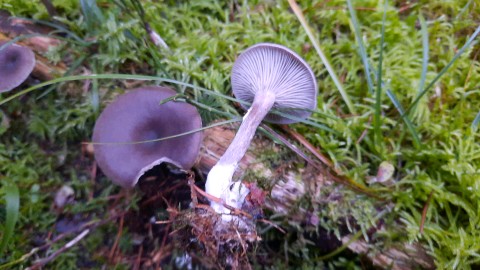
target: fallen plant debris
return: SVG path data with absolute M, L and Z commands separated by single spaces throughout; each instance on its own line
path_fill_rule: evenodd
M 343 200 L 340 189 L 336 188 L 330 191 L 328 197 L 325 197 L 323 189 L 334 186 L 334 182 L 322 171 L 312 166 L 300 172 L 291 171 L 287 173 L 283 172 L 278 175 L 269 175 L 269 178 L 274 179 L 281 178 L 275 183 L 266 199 L 263 190 L 255 191 L 251 196 L 259 196 L 261 201 L 265 200 L 262 206 L 278 215 L 284 215 L 289 217 L 290 222 L 294 221 L 303 223 L 305 227 L 317 230 L 320 223 L 318 219 L 318 209 L 291 209 L 291 205 L 295 205 L 307 195 L 319 207 Z M 395 247 L 384 250 L 377 250 L 373 239 L 369 242 L 355 237 L 350 233 L 342 232 L 343 236 L 336 240 L 344 243 L 345 247 L 358 254 L 367 254 L 373 264 L 379 266 L 389 265 L 393 269 L 413 269 L 420 267 L 427 269 L 435 269 L 431 258 L 421 246 L 404 243 L 397 243 Z M 234 135 L 232 130 L 221 127 L 217 127 L 206 131 L 206 138 L 218 138 L 221 134 L 225 134 L 220 142 L 210 139 L 205 142 L 200 166 L 209 166 L 211 156 L 217 156 L 223 152 L 228 142 Z M 392 211 L 393 204 L 379 209 L 377 222 L 381 221 L 383 217 Z M 255 157 L 256 150 L 248 152 L 243 160 L 255 160 L 259 158 Z M 257 138 L 253 143 L 255 149 L 265 143 L 261 138 Z M 370 233 L 380 233 L 385 230 L 384 224 Z M 271 170 L 267 167 L 263 168 L 256 167 L 255 170 L 262 173 Z M 342 247 L 337 247 L 331 250 L 327 250 L 326 254 L 333 252 Z M 240 166 L 247 166 L 248 162 L 243 161 Z M 330 245 L 325 242 L 319 242 L 318 245 Z M 386 204 L 382 202 L 378 207 Z M 304 179 L 301 182 L 295 179 Z M 351 223 L 356 223 L 352 218 Z M 297 174 L 301 172 L 301 178 Z M 336 239 L 330 239 L 332 243 Z M 256 184 L 250 182 L 251 186 Z M 262 166 L 266 165 L 256 164 Z

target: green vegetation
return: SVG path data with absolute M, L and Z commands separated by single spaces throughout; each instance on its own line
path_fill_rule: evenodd
M 68 75 L 104 74 L 104 78 L 82 77 L 59 78 L 55 83 L 27 90 L 25 95 L 18 89 L 0 96 L 0 236 L 0 269 L 23 268 L 61 248 L 68 240 L 59 241 L 46 250 L 28 255 L 35 247 L 43 245 L 54 231 L 60 215 L 52 207 L 55 192 L 66 183 L 75 190 L 75 203 L 67 206 L 62 215 L 93 221 L 105 219 L 106 213 L 121 209 L 138 209 L 135 197 L 121 202 L 111 198 L 123 192 L 103 177 L 91 180 L 91 158 L 82 151 L 82 142 L 89 141 L 96 117 L 101 109 L 114 97 L 140 80 L 151 79 L 149 83 L 170 85 L 201 110 L 205 126 L 220 118 L 235 118 L 241 113 L 225 95 L 230 96 L 230 69 L 237 55 L 244 49 L 258 42 L 273 42 L 285 45 L 302 55 L 311 66 L 319 82 L 318 108 L 309 121 L 292 126 L 332 161 L 335 167 L 356 183 L 366 187 L 381 198 L 370 197 L 339 184 L 322 188 L 320 195 L 327 199 L 330 193 L 339 193 L 340 201 L 314 200 L 310 193 L 291 208 L 317 209 L 321 228 L 340 236 L 348 231 L 360 238 L 368 239 L 371 252 L 381 251 L 399 243 L 420 243 L 433 258 L 437 269 L 471 269 L 480 264 L 480 135 L 478 126 L 480 122 L 480 70 L 478 36 L 479 2 L 471 0 L 447 1 L 382 1 L 366 0 L 298 1 L 299 10 L 292 9 L 287 1 L 144 1 L 141 6 L 135 1 L 52 1 L 58 14 L 52 19 L 40 1 L 2 0 L 0 6 L 14 15 L 52 24 L 62 36 L 63 44 L 44 55 L 53 63 L 66 62 Z M 306 229 L 285 217 L 271 216 L 272 220 L 288 229 L 287 236 L 271 230 L 260 236 L 267 242 L 277 241 L 282 247 L 274 252 L 260 242 L 257 252 L 272 252 L 280 266 L 310 269 L 321 266 L 332 268 L 361 269 L 362 256 L 341 252 L 322 261 L 315 245 L 303 236 Z M 100 268 L 107 263 L 108 249 L 114 244 L 118 221 L 112 220 L 94 229 L 79 243 L 48 264 L 48 269 Z M 379 166 L 384 160 L 395 166 L 394 185 L 369 184 L 367 178 L 376 174 Z M 134 258 L 130 242 L 135 236 L 124 229 L 119 245 L 122 253 Z M 145 22 L 164 39 L 169 48 L 154 46 L 145 30 Z M 368 233 L 381 218 L 386 226 L 373 235 Z M 323 61 L 313 43 L 317 43 L 329 63 Z

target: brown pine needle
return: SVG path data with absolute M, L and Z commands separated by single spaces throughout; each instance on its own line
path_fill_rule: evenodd
M 426 217 L 430 203 L 431 200 L 433 196 L 433 190 L 432 190 L 429 195 L 427 200 L 424 206 L 422 211 L 422 215 L 420 225 L 420 234 L 423 234 L 424 226 L 426 218 Z

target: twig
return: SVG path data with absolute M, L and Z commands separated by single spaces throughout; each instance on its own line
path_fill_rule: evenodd
M 88 229 L 91 231 L 100 226 L 109 222 L 113 219 L 125 214 L 123 213 L 119 214 L 116 214 L 101 220 L 86 223 L 81 226 L 76 230 L 68 232 L 63 233 L 59 235 L 47 243 L 39 247 L 34 248 L 27 254 L 23 255 L 20 259 L 4 264 L 0 265 L 0 269 L 11 269 L 12 266 L 17 264 L 23 262 L 33 255 L 39 252 L 48 248 L 53 244 L 57 242 L 74 233 L 84 230 Z
M 16 260 L 8 262 L 8 263 L 0 265 L 0 269 L 12 269 L 11 267 L 26 260 L 33 255 L 39 251 L 39 248 L 33 248 L 28 254 L 24 254 L 23 256 Z
M 120 223 L 116 238 L 114 243 L 111 249 L 109 256 L 109 260 L 112 261 L 113 261 L 117 248 L 119 240 L 123 231 L 124 215 L 122 215 L 120 219 Z
M 326 157 L 318 151 L 316 147 L 311 144 L 300 134 L 294 131 L 287 126 L 285 125 L 281 125 L 282 129 L 292 136 L 294 138 L 297 140 L 308 150 L 323 163 L 329 167 L 334 169 L 333 163 Z
M 90 231 L 90 229 L 87 229 L 83 231 L 73 239 L 67 243 L 61 248 L 56 251 L 46 258 L 42 259 L 38 261 L 32 266 L 28 268 L 26 268 L 32 270 L 37 269 L 45 265 L 73 246 L 75 245 L 87 235 Z
M 194 206 L 198 205 L 198 200 L 197 193 L 195 191 L 193 186 L 195 185 L 194 174 L 193 172 L 190 172 L 188 176 L 188 184 L 190 187 L 191 194 L 191 198 L 193 205 Z
M 420 224 L 420 228 L 419 230 L 420 234 L 423 234 L 425 219 L 426 221 L 426 216 L 428 211 L 429 205 L 432 198 L 433 194 L 434 191 L 432 190 L 429 195 L 427 200 L 424 206 L 422 211 L 422 215 Z
M 239 243 L 241 244 L 243 252 L 242 250 L 242 252 L 241 256 L 244 256 L 246 254 L 247 250 L 244 242 L 239 232 L 237 231 L 239 230 L 235 230 L 236 234 L 237 237 L 238 235 Z
M 411 8 L 412 4 L 413 3 L 407 3 L 407 4 L 403 6 L 398 9 L 398 13 L 402 13 L 406 11 Z
M 343 175 L 341 171 L 337 169 L 329 159 L 323 155 L 311 144 L 300 134 L 294 131 L 287 126 L 283 125 L 282 128 L 294 138 L 300 142 L 304 147 L 327 166 L 331 170 L 336 174 L 334 175 L 330 174 L 330 179 L 336 182 L 340 183 L 349 187 L 356 191 L 360 192 L 364 194 L 379 200 L 384 200 L 384 199 L 373 193 L 366 187 L 360 184 L 359 184 Z M 317 169 L 326 174 L 324 169 L 317 163 L 313 161 L 309 162 L 312 159 L 306 159 L 307 162 Z
M 273 135 L 283 143 L 290 149 L 309 163 L 316 165 L 314 161 L 309 158 L 306 154 L 293 144 L 291 143 L 285 138 L 274 130 L 268 126 L 264 124 L 261 124 L 262 129 L 263 128 Z
M 95 187 L 94 183 L 95 184 L 97 172 L 97 166 L 96 161 L 92 161 L 92 167 L 90 173 L 90 181 L 93 187 L 94 185 Z M 94 194 L 94 190 L 92 189 L 89 194 L 88 198 L 88 202 L 89 201 L 93 200 Z
M 275 228 L 279 231 L 283 233 L 284 234 L 286 234 L 286 231 L 282 229 L 282 228 L 270 221 L 265 219 L 257 219 L 262 222 L 270 225 Z
M 49 1 L 51 0 L 41 0 L 41 1 L 44 5 L 47 10 L 48 14 L 49 14 L 49 16 L 53 18 L 53 17 L 57 16 L 58 13 L 57 12 L 55 8 L 51 2 Z
M 179 184 L 169 186 L 168 188 L 161 190 L 163 191 L 147 199 L 146 201 L 142 202 L 141 207 L 144 207 L 153 202 L 157 201 L 157 199 L 162 197 L 172 191 L 183 185 L 185 183 L 177 183 Z
M 137 270 L 140 269 L 141 259 L 143 252 L 143 245 L 140 245 L 138 254 L 134 265 L 133 270 Z

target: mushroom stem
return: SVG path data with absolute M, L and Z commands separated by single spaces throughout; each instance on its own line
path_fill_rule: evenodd
M 242 123 L 235 137 L 232 142 L 218 162 L 220 164 L 238 164 L 245 154 L 255 133 L 257 128 L 273 106 L 275 99 L 275 95 L 268 91 L 263 91 L 262 93 L 258 93 L 255 97 L 252 105 L 243 118 Z
M 237 208 L 241 207 L 246 196 L 249 192 L 247 188 L 240 183 L 235 183 L 231 187 L 233 175 L 240 161 L 245 154 L 248 148 L 257 128 L 269 111 L 273 106 L 275 102 L 275 95 L 272 91 L 264 90 L 257 93 L 251 106 L 244 117 L 239 129 L 235 137 L 224 154 L 217 163 L 211 170 L 207 178 L 206 189 L 207 193 L 221 199 L 228 205 Z M 218 213 L 228 214 L 231 212 L 222 205 L 212 201 L 210 206 Z M 230 217 L 224 215 L 224 220 L 230 220 Z

